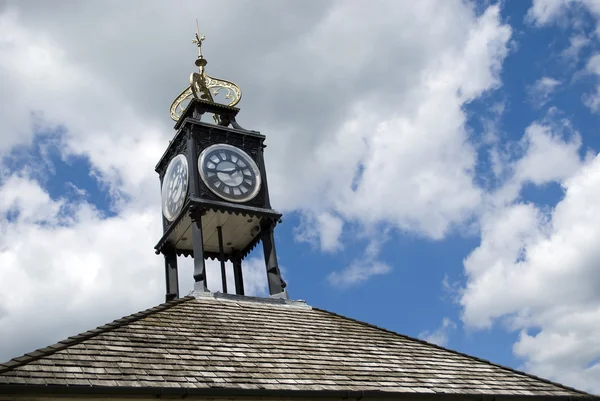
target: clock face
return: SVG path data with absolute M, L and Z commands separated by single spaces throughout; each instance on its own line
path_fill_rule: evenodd
M 208 188 L 215 194 L 228 201 L 237 202 L 245 202 L 254 198 L 258 193 L 260 189 L 261 179 L 259 170 L 256 164 L 248 154 L 240 149 L 230 145 L 224 144 L 216 144 L 206 148 L 199 157 L 198 164 L 200 174 L 202 179 Z
M 167 220 L 172 221 L 176 218 L 181 211 L 186 196 L 188 185 L 188 166 L 187 159 L 183 154 L 179 154 L 171 160 L 168 166 L 163 180 L 162 191 L 162 202 L 163 214 Z

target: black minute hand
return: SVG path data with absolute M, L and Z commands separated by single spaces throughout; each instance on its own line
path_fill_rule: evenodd
M 225 173 L 229 175 L 230 175 L 237 171 L 241 171 L 243 169 L 239 167 L 232 167 L 234 168 L 219 170 L 219 172 Z

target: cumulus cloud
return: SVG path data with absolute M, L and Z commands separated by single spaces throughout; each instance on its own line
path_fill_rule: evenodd
M 540 108 L 550 101 L 552 93 L 558 88 L 561 82 L 553 78 L 549 77 L 543 77 L 539 79 L 532 85 L 528 89 L 530 101 L 536 108 Z
M 340 238 L 343 232 L 344 220 L 339 217 L 327 212 L 319 213 L 305 213 L 302 217 L 301 225 L 295 229 L 295 239 L 300 242 L 307 242 L 319 247 L 323 252 L 335 252 L 341 250 L 343 246 Z
M 446 346 L 448 342 L 449 336 L 449 331 L 456 329 L 456 323 L 446 317 L 442 319 L 440 327 L 433 331 L 425 331 L 420 333 L 418 337 L 428 342 L 442 346 Z
M 463 307 L 462 320 L 467 328 L 487 328 L 500 323 L 506 330 L 519 332 L 519 336 L 513 347 L 514 354 L 523 359 L 523 368 L 535 374 L 593 392 L 600 392 L 600 344 L 597 338 L 600 304 L 597 289 L 600 277 L 597 273 L 598 248 L 595 244 L 599 234 L 597 187 L 600 179 L 600 157 L 581 148 L 581 138 L 568 121 L 556 119 L 556 110 L 551 109 L 544 121 L 530 124 L 520 142 L 495 155 L 495 164 L 504 182 L 498 190 L 486 196 L 484 210 L 480 218 L 481 243 L 463 260 L 467 282 L 459 294 L 459 302 Z M 579 24 L 577 13 L 584 10 L 597 20 L 600 15 L 600 2 L 577 0 L 535 1 L 527 17 L 538 26 L 553 24 Z M 543 207 L 522 200 L 519 195 L 526 184 L 539 187 L 556 182 L 565 195 L 553 208 Z M 590 44 L 591 39 L 581 34 L 571 38 L 571 46 L 562 55 L 577 58 L 582 47 Z M 591 111 L 596 109 L 596 95 L 593 91 L 582 98 Z M 587 60 L 586 73 L 600 74 L 596 69 L 596 55 Z
M 570 37 L 569 42 L 569 47 L 563 50 L 561 54 L 566 60 L 577 63 L 579 60 L 579 56 L 583 49 L 589 45 L 591 41 L 588 37 L 583 34 L 575 34 Z
M 536 122 L 527 127 L 523 136 L 517 143 L 506 146 L 507 150 L 503 152 L 497 151 L 493 154 L 494 165 L 503 184 L 496 190 L 486 195 L 484 210 L 492 204 L 492 208 L 501 207 L 510 204 L 518 198 L 525 185 L 529 184 L 540 186 L 555 182 L 560 183 L 574 174 L 582 165 L 580 154 L 581 138 L 568 121 L 555 119 L 550 112 L 544 122 Z
M 333 285 L 340 288 L 347 288 L 364 282 L 373 276 L 381 275 L 389 273 L 392 269 L 390 265 L 377 260 L 368 259 L 357 260 L 342 270 L 331 272 L 328 276 L 328 281 Z
M 525 368 L 533 373 L 595 392 L 600 391 L 600 370 L 597 362 L 600 355 L 600 344 L 597 340 L 598 316 L 600 301 L 597 290 L 600 280 L 597 270 L 598 250 L 596 245 L 600 230 L 597 187 L 600 183 L 600 156 L 583 161 L 578 158 L 579 139 L 564 143 L 546 127 L 533 124 L 527 131 L 526 136 L 531 145 L 516 165 L 515 177 L 542 185 L 548 182 L 559 182 L 565 192 L 564 198 L 552 209 L 542 209 L 532 203 L 508 202 L 487 211 L 481 219 L 481 243 L 464 261 L 467 283 L 461 295 L 460 302 L 463 307 L 463 320 L 468 327 L 489 327 L 496 321 L 502 322 L 508 330 L 520 330 L 519 340 L 514 345 L 514 353 L 525 360 Z M 546 163 L 542 155 L 553 162 Z
M 584 8 L 597 18 L 600 16 L 600 3 L 596 0 L 534 0 L 532 6 L 528 11 L 527 18 L 531 21 L 540 26 L 542 26 L 557 22 L 561 20 L 564 21 L 569 17 L 569 12 L 575 11 L 579 6 Z M 596 33 L 600 36 L 600 28 L 597 28 Z M 570 24 L 574 23 L 570 20 Z
M 571 26 L 577 26 L 582 25 L 579 17 L 572 15 L 578 8 L 585 10 L 591 15 L 596 24 L 595 35 L 595 41 L 600 40 L 600 2 L 593 0 L 534 0 L 532 7 L 528 10 L 528 18 L 536 24 L 540 26 L 544 26 L 562 21 L 568 21 L 562 25 Z M 563 51 L 563 55 L 568 57 L 577 59 L 582 48 L 589 45 L 593 40 L 583 34 L 579 33 L 571 37 L 569 47 Z M 594 90 L 585 94 L 582 98 L 583 104 L 588 107 L 591 111 L 596 113 L 600 111 L 600 84 L 596 83 Z M 597 81 L 600 82 L 600 54 L 596 54 L 591 55 L 587 62 L 586 73 L 596 76 Z
M 576 132 L 566 138 L 564 133 L 549 125 L 534 123 L 526 129 L 525 134 L 521 141 L 521 145 L 526 154 L 515 163 L 515 180 L 522 183 L 530 182 L 536 185 L 542 185 L 546 183 L 556 181 L 560 182 L 574 174 L 582 166 L 578 152 L 581 146 L 581 138 Z
M 600 52 L 590 58 L 587 64 L 587 72 L 594 75 L 596 77 L 597 83 L 594 91 L 588 93 L 583 96 L 583 101 L 586 106 L 593 112 L 600 113 Z
M 254 296 L 268 296 L 268 286 L 264 260 L 260 257 L 252 256 L 242 262 L 244 293 L 245 295 Z M 180 258 L 178 260 L 180 297 L 193 291 L 194 287 L 193 272 L 193 258 Z M 223 292 L 220 262 L 216 260 L 209 259 L 205 261 L 207 282 L 208 289 L 212 292 Z M 225 263 L 228 294 L 236 292 L 233 269 L 232 265 L 229 261 Z M 285 267 L 279 266 L 283 276 L 285 277 Z
M 375 235 L 373 231 L 364 235 L 371 238 L 362 255 L 356 258 L 348 265 L 343 269 L 330 272 L 327 277 L 328 282 L 335 287 L 339 289 L 345 289 L 363 284 L 372 277 L 386 274 L 392 271 L 393 267 L 391 265 L 380 260 L 380 253 L 382 248 L 389 239 L 389 230 L 383 229 L 381 235 Z
M 321 139 L 318 148 L 300 156 L 288 155 L 287 163 L 295 157 L 306 159 L 309 163 L 295 175 L 306 190 L 290 201 L 297 208 L 332 209 L 347 220 L 372 225 L 384 221 L 397 228 L 437 239 L 444 237 L 450 228 L 469 219 L 481 201 L 480 189 L 473 182 L 476 151 L 468 141 L 464 104 L 500 85 L 498 75 L 502 61 L 508 52 L 507 45 L 511 32 L 510 28 L 500 23 L 498 7 L 491 7 L 478 17 L 469 10 L 458 10 L 463 17 L 471 21 L 470 25 L 460 27 L 447 25 L 449 32 L 424 29 L 418 39 L 427 56 L 422 55 L 398 64 L 393 53 L 378 61 L 377 67 L 387 62 L 400 70 L 373 77 L 388 85 L 397 84 L 392 95 L 384 92 L 371 94 L 369 102 L 356 100 L 348 106 L 349 118 Z M 397 30 L 397 19 L 406 20 L 409 27 L 432 26 L 431 18 L 447 18 L 458 17 L 456 9 L 450 9 L 433 17 L 419 7 L 394 13 L 393 32 Z M 414 53 L 415 41 L 390 32 L 391 46 Z M 287 166 L 276 170 L 275 183 L 285 173 Z M 393 27 L 378 22 L 384 32 Z M 349 8 L 353 17 L 358 13 L 347 4 L 344 9 Z M 340 59 L 352 58 L 348 53 Z
M 0 351 L 0 359 L 5 359 L 44 345 L 40 340 L 49 343 L 102 324 L 127 313 L 131 313 L 164 301 L 159 261 L 151 250 L 160 227 L 153 210 L 126 210 L 117 217 L 105 219 L 100 216 L 93 206 L 85 202 L 75 203 L 66 199 L 51 199 L 39 183 L 27 177 L 15 174 L 7 178 L 0 187 L 0 231 L 0 282 L 4 283 L 1 297 L 4 314 L 0 319 L 0 336 L 4 347 Z

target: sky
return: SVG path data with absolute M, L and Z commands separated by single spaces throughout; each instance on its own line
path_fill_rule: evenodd
M 287 0 L 221 1 L 140 2 L 104 1 L 0 1 L 0 360 L 6 360 L 164 301 L 164 261 L 152 249 L 162 234 L 159 179 L 153 169 L 175 132 L 168 113 L 171 102 L 186 87 L 197 53 L 192 41 L 198 17 L 209 75 L 235 81 L 243 91 L 238 123 L 266 135 L 266 164 L 272 206 L 285 216 L 276 230 L 277 253 L 290 296 L 309 304 L 594 393 L 600 393 L 600 55 L 600 0 L 466 1 L 455 0 L 291 1 Z M 268 294 L 260 246 L 244 261 L 245 287 L 250 294 Z M 179 258 L 180 295 L 193 289 L 192 260 Z M 208 261 L 209 290 L 220 291 L 219 267 Z

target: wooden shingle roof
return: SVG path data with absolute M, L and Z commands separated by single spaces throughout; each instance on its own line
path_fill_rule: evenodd
M 580 391 L 361 322 L 308 306 L 304 303 L 279 300 L 260 300 L 225 295 L 219 296 L 188 296 L 127 317 L 0 365 L 0 394 L 26 392 L 34 387 L 37 391 L 114 392 L 127 388 L 130 393 L 177 391 L 189 394 L 217 389 L 225 394 L 229 391 L 247 394 L 318 392 L 358 392 L 362 394 L 419 395 L 477 395 L 557 398 L 600 399 Z

